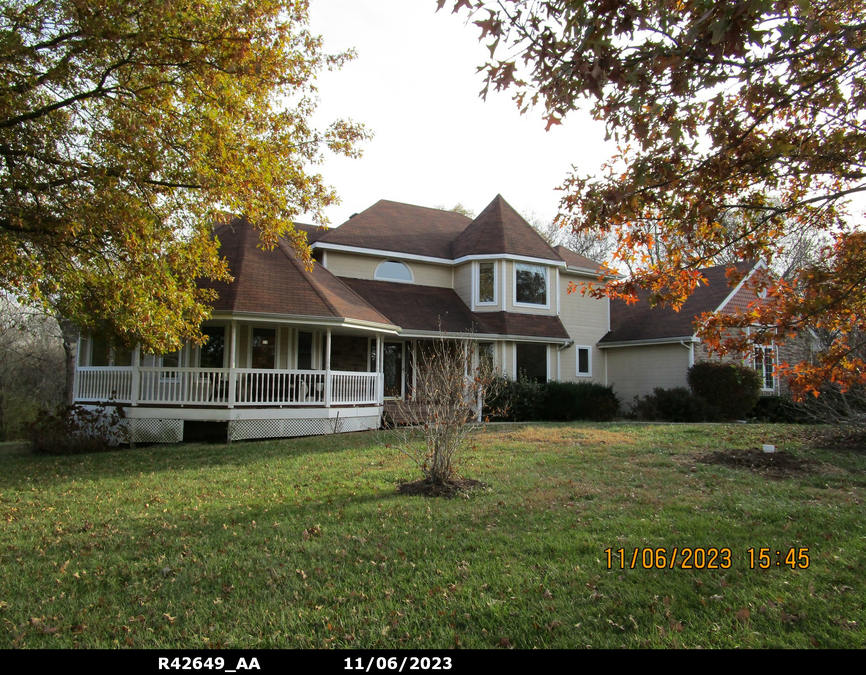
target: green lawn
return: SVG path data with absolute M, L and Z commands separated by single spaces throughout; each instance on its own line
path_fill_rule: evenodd
M 463 457 L 462 474 L 488 483 L 488 489 L 451 500 L 398 496 L 394 485 L 417 477 L 407 460 L 388 447 L 385 433 L 224 445 L 159 446 L 77 457 L 35 457 L 18 448 L 0 448 L 0 621 L 0 647 L 452 647 L 866 647 L 864 568 L 866 561 L 866 453 L 816 450 L 803 440 L 815 431 L 806 427 L 738 425 L 571 425 L 493 426 L 474 435 Z M 607 548 L 624 549 L 629 568 L 634 549 L 730 548 L 730 569 L 643 569 L 639 558 L 635 569 L 608 569 Z M 754 448 L 768 442 L 811 462 L 809 471 L 777 479 L 755 471 L 702 463 L 696 458 L 713 450 Z M 776 566 L 775 551 L 808 548 L 809 569 Z M 771 570 L 750 569 L 748 549 L 771 548 Z

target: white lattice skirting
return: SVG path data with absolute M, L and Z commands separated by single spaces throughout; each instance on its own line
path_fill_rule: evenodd
M 143 419 L 127 418 L 122 421 L 128 429 L 130 440 L 137 443 L 177 443 L 183 441 L 183 420 L 173 419 Z
M 232 441 L 240 440 L 305 436 L 361 431 L 377 429 L 379 425 L 379 416 L 362 416 L 358 417 L 307 419 L 283 419 L 237 420 L 229 423 L 229 434 Z

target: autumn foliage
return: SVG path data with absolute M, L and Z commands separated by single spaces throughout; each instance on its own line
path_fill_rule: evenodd
M 200 322 L 208 316 L 211 293 L 197 287 L 196 278 L 229 280 L 230 274 L 211 237 L 213 223 L 241 213 L 259 229 L 265 247 L 283 236 L 309 261 L 305 235 L 294 230 L 291 222 L 304 212 L 321 224 L 324 210 L 337 196 L 314 169 L 325 149 L 355 156 L 358 142 L 368 136 L 363 127 L 341 120 L 320 131 L 310 124 L 316 105 L 315 76 L 324 68 L 337 68 L 353 55 L 324 53 L 321 39 L 307 31 L 307 0 L 23 0 L 0 5 L 0 290 L 31 303 L 47 303 L 85 329 L 97 328 L 128 344 L 139 342 L 149 350 L 172 351 L 183 338 L 198 337 Z
M 610 264 L 628 275 L 596 287 L 593 293 L 634 300 L 638 289 L 650 289 L 653 303 L 680 305 L 703 280 L 701 268 L 741 260 L 764 260 L 773 271 L 791 254 L 791 232 L 819 233 L 828 246 L 807 265 L 759 282 L 760 302 L 735 315 L 710 318 L 697 328 L 717 352 L 751 351 L 751 346 L 807 333 L 821 336 L 825 348 L 812 363 L 781 364 L 797 391 L 816 393 L 827 379 L 844 388 L 866 384 L 862 335 L 866 334 L 866 255 L 860 217 L 849 214 L 846 199 L 866 189 L 866 59 L 866 9 L 862 0 L 799 2 L 788 0 L 590 0 L 586 2 L 506 0 L 438 2 L 468 14 L 490 49 L 484 92 L 510 89 L 521 112 L 536 104 L 544 108 L 548 127 L 560 123 L 579 106 L 588 105 L 618 149 L 600 177 L 569 176 L 565 181 L 559 221 L 562 226 L 614 235 L 618 243 Z

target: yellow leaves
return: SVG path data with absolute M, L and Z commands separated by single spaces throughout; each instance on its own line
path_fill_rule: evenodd
M 29 157 L 32 175 L 0 174 L 3 213 L 16 213 L 16 227 L 0 233 L 1 289 L 19 289 L 33 302 L 51 299 L 64 314 L 86 329 L 98 327 L 158 351 L 177 345 L 182 337 L 194 338 L 214 293 L 196 287 L 197 278 L 231 279 L 209 236 L 213 221 L 241 213 L 255 216 L 268 246 L 292 230 L 292 220 L 306 210 L 318 222 L 324 221 L 324 210 L 337 196 L 311 168 L 325 150 L 356 156 L 369 131 L 350 121 L 339 121 L 322 134 L 309 123 L 315 109 L 315 75 L 323 67 L 340 67 L 352 54 L 323 55 L 321 40 L 307 31 L 307 2 L 281 1 L 183 3 L 164 12 L 140 12 L 140 1 L 104 0 L 105 15 L 89 12 L 58 16 L 56 3 L 42 3 L 21 19 L 21 34 L 50 43 L 47 26 L 60 26 L 74 37 L 45 49 L 28 67 L 51 71 L 52 95 L 68 103 L 55 111 L 40 108 L 44 84 L 9 82 L 17 93 L 0 104 L 4 146 Z M 109 71 L 116 74 L 111 95 L 99 89 L 98 74 Z M 135 64 L 113 60 L 133 47 L 137 56 Z M 125 22 L 135 22 L 135 32 L 116 29 Z M 17 191 L 16 203 L 6 202 Z

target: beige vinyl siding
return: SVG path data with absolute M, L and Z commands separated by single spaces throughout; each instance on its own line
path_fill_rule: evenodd
M 398 260 L 404 263 L 411 271 L 416 285 L 452 288 L 452 266 L 439 265 L 395 258 L 368 256 L 328 250 L 326 254 L 326 267 L 334 276 L 374 280 L 376 270 L 379 264 L 385 260 Z
M 278 344 L 278 352 L 279 358 L 277 368 L 280 369 L 289 369 L 288 360 L 290 349 L 289 335 L 290 331 L 288 327 L 282 327 L 279 329 Z
M 473 266 L 471 262 L 453 268 L 454 274 L 454 289 L 468 308 L 472 306 L 472 274 Z
M 238 338 L 239 350 L 237 354 L 237 368 L 249 368 L 250 329 L 249 325 L 239 325 L 237 330 Z
M 559 378 L 563 381 L 592 381 L 603 383 L 605 379 L 603 351 L 594 346 L 608 331 L 608 311 L 609 304 L 607 299 L 598 299 L 581 295 L 579 291 L 569 294 L 567 292 L 569 282 L 579 285 L 583 281 L 590 281 L 588 277 L 560 271 L 560 318 L 569 335 L 574 341 L 574 345 L 565 349 L 560 352 L 560 369 Z M 577 347 L 591 347 L 591 377 L 577 376 Z
M 375 270 L 382 259 L 369 256 L 364 256 L 341 252 L 327 250 L 325 253 L 327 269 L 336 276 L 364 279 L 373 279 Z
M 640 396 L 650 393 L 656 387 L 670 388 L 675 387 L 687 387 L 687 373 L 689 366 L 689 349 L 681 344 L 670 344 L 609 348 L 604 350 L 607 356 L 607 379 L 626 406 L 631 406 L 636 395 Z
M 502 375 L 510 378 L 514 378 L 513 367 L 514 342 L 499 341 L 495 351 L 496 364 Z

